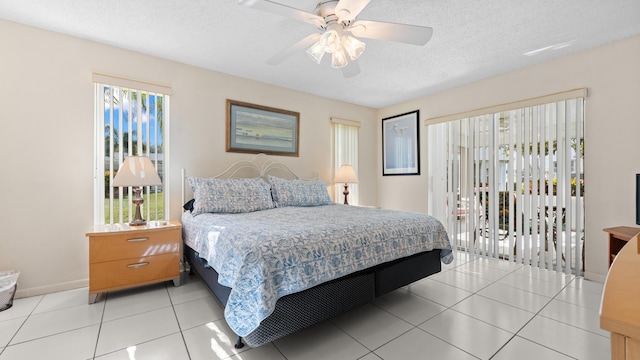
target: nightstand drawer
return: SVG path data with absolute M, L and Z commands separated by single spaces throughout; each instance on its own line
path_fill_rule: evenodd
M 131 231 L 120 234 L 110 234 L 110 236 L 90 236 L 90 263 L 102 262 L 121 259 L 179 252 L 180 241 L 181 237 L 181 228 L 165 229 L 164 231 L 150 230 Z
M 179 261 L 179 252 L 166 254 L 118 260 L 106 262 L 94 263 L 90 264 L 90 292 L 95 292 L 104 289 L 114 290 L 120 287 L 126 287 L 161 281 L 174 279 L 180 276 Z

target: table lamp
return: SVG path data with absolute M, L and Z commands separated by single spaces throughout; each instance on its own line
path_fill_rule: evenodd
M 133 186 L 134 196 L 132 203 L 136 205 L 134 219 L 128 224 L 132 226 L 141 226 L 146 224 L 146 220 L 142 219 L 140 207 L 144 201 L 141 195 L 142 187 L 146 186 L 163 185 L 155 169 L 154 165 L 148 157 L 144 156 L 129 156 L 124 161 L 113 180 L 113 186 Z
M 344 183 L 344 205 L 348 205 L 347 197 L 349 193 L 348 188 L 348 183 L 358 183 L 358 178 L 355 171 L 351 165 L 341 165 L 337 173 L 334 178 L 334 183 Z

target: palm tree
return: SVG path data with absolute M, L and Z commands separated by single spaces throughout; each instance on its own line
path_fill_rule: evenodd
M 163 128 L 164 124 L 163 119 L 163 96 L 155 95 L 151 95 L 154 97 L 156 113 L 155 112 L 157 128 L 159 129 L 161 135 L 165 133 Z M 142 105 L 143 109 L 142 109 L 144 113 L 149 113 L 147 106 L 151 103 L 147 101 L 148 97 L 147 98 L 147 93 L 142 93 Z M 161 143 L 156 145 L 156 150 L 159 154 L 163 152 L 163 142 L 159 142 Z M 137 94 L 133 94 L 134 99 L 137 99 Z
M 113 129 L 113 137 L 114 141 L 113 150 L 115 153 L 120 151 L 120 145 L 121 143 L 123 148 L 122 150 L 124 154 L 129 154 L 129 132 L 124 132 L 121 140 L 117 129 Z M 110 153 L 111 138 L 110 134 L 111 126 L 109 125 L 105 125 L 105 155 Z M 137 135 L 136 130 L 132 130 L 132 154 L 138 154 L 138 148 Z M 147 150 L 146 146 L 143 142 L 142 147 L 143 152 Z

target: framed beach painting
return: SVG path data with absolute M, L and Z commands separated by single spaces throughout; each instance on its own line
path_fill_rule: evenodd
M 394 175 L 420 175 L 420 170 L 419 128 L 418 122 L 419 116 L 419 110 L 407 113 L 382 119 L 383 176 Z
M 299 156 L 299 124 L 300 114 L 296 112 L 258 105 L 227 99 L 226 152 L 257 153 L 263 153 L 272 155 Z

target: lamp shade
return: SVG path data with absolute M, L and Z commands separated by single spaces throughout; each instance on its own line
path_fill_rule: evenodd
M 148 157 L 144 156 L 129 156 L 124 161 L 113 180 L 113 186 L 140 186 L 163 185 L 155 169 L 154 165 Z
M 363 53 L 365 48 L 365 44 L 354 37 L 347 35 L 343 35 L 342 39 L 342 43 L 351 60 L 356 60 Z
M 307 53 L 316 63 L 320 64 L 323 57 L 325 53 L 324 47 L 319 40 L 318 42 L 317 42 L 307 49 Z
M 358 183 L 358 178 L 355 172 L 355 171 L 351 165 L 341 165 L 337 173 L 334 178 L 334 182 L 337 183 Z
M 332 68 L 340 68 L 344 67 L 348 64 L 348 60 L 347 59 L 343 48 L 340 48 L 333 52 L 332 53 L 332 65 L 331 63 Z

